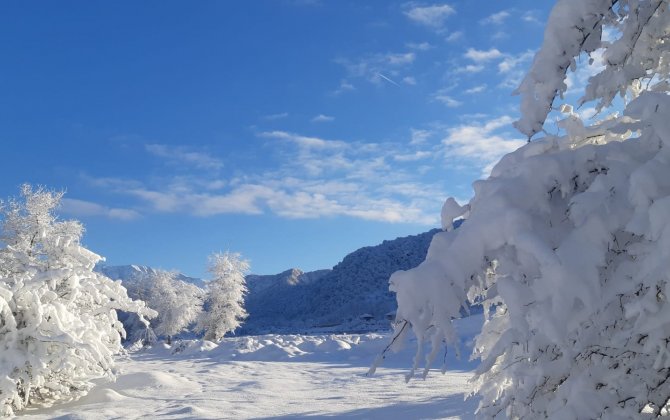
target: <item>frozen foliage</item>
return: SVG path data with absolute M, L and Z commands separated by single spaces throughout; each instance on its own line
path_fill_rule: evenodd
M 116 316 L 116 310 L 135 312 L 141 317 L 154 315 L 142 302 L 131 301 L 122 285 L 92 270 L 101 257 L 81 246 L 82 225 L 75 221 L 58 221 L 53 214 L 63 194 L 23 185 L 20 200 L 10 200 L 2 210 L 1 239 L 3 246 L 0 250 L 0 414 L 9 415 L 30 405 L 47 406 L 59 401 L 75 399 L 87 393 L 92 386 L 91 379 L 107 376 L 113 378 L 113 355 L 121 350 L 121 341 L 124 331 Z
M 166 316 L 172 317 L 180 313 L 181 322 L 189 326 L 197 315 L 201 307 L 205 294 L 203 280 L 196 278 L 188 277 L 180 273 L 170 272 L 145 266 L 137 265 L 109 266 L 97 264 L 95 270 L 104 274 L 110 278 L 121 280 L 131 298 L 144 301 L 151 307 L 160 307 L 162 312 L 166 312 Z M 122 312 L 119 316 L 127 333 L 125 344 L 136 345 L 145 345 L 155 342 L 157 338 L 153 329 L 146 326 L 135 314 Z M 163 294 L 167 294 L 170 301 L 175 303 L 176 307 L 169 309 L 164 302 L 156 302 L 157 299 L 163 299 Z M 152 322 L 152 327 L 159 327 L 159 333 L 164 333 L 160 316 Z M 168 288 L 165 292 L 153 286 L 156 281 L 166 283 Z M 175 293 L 184 295 L 177 299 Z M 181 327 L 180 332 L 185 329 Z M 169 281 L 165 278 L 169 276 Z
M 208 309 L 200 318 L 198 328 L 205 332 L 204 339 L 212 341 L 219 341 L 229 332 L 233 332 L 247 316 L 244 306 L 244 298 L 247 291 L 245 276 L 249 269 L 249 262 L 242 259 L 240 253 L 216 253 L 210 256 L 210 263 L 208 269 L 212 276 L 211 280 L 208 284 L 208 290 L 207 303 Z
M 457 334 L 451 321 L 467 301 L 481 300 L 488 314 L 473 355 L 482 360 L 475 377 L 474 392 L 482 397 L 477 414 L 486 419 L 503 413 L 513 418 L 592 418 L 625 419 L 665 415 L 670 393 L 670 194 L 670 101 L 668 94 L 668 38 L 670 27 L 668 2 L 653 0 L 628 1 L 560 0 L 550 15 L 543 46 L 521 87 L 523 117 L 516 126 L 530 136 L 540 130 L 555 95 L 565 91 L 565 71 L 580 53 L 602 52 L 606 67 L 590 79 L 583 100 L 597 100 L 599 108 L 607 108 L 617 94 L 624 96 L 624 112 L 587 127 L 565 106 L 568 116 L 561 124 L 566 136 L 547 136 L 502 158 L 488 179 L 474 183 L 475 197 L 462 209 L 450 204 L 445 212 L 448 217 L 468 216 L 462 228 L 434 236 L 425 262 L 413 269 L 393 274 L 389 287 L 398 294 L 397 330 L 392 347 L 397 347 L 412 330 L 419 342 L 413 371 L 424 357 L 424 342 L 432 344 L 425 363 L 433 362 L 442 343 L 457 344 Z M 617 39 L 610 43 L 601 41 L 602 27 L 611 27 Z
M 666 78 L 668 71 L 668 54 L 670 47 L 666 41 L 670 19 L 667 12 L 667 3 L 662 0 L 559 0 L 552 11 L 545 32 L 544 42 L 529 71 L 517 91 L 521 96 L 522 118 L 514 125 L 530 137 L 541 130 L 545 119 L 556 97 L 564 94 L 567 89 L 565 79 L 566 71 L 577 68 L 577 61 L 582 53 L 590 55 L 597 51 L 603 53 L 602 62 L 605 67 L 591 78 L 580 102 L 597 101 L 597 109 L 601 110 L 611 105 L 617 95 L 631 94 L 636 95 L 642 90 L 666 92 L 669 87 Z M 609 42 L 601 40 L 604 27 L 619 36 L 613 41 Z
M 177 273 L 157 270 L 155 274 L 145 277 L 146 295 L 146 301 L 149 306 L 157 311 L 158 315 L 152 323 L 155 333 L 160 336 L 165 336 L 169 344 L 173 336 L 183 331 L 196 321 L 202 309 L 203 299 L 203 291 L 196 286 L 176 279 Z

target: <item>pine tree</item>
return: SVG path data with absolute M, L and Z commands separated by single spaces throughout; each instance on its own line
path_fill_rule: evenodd
M 53 215 L 63 194 L 23 185 L 21 189 L 21 199 L 8 201 L 1 211 L 2 220 L 0 238 L 3 246 L 0 250 L 0 414 L 9 415 L 30 405 L 46 406 L 80 397 L 90 390 L 94 378 L 113 377 L 113 355 L 121 350 L 121 338 L 125 333 L 116 315 L 117 310 L 137 313 L 142 317 L 156 314 L 142 303 L 130 300 L 120 282 L 115 282 L 92 270 L 101 257 L 81 246 L 82 225 L 75 221 L 60 221 Z
M 247 291 L 245 280 L 245 275 L 249 269 L 249 262 L 242 259 L 239 253 L 222 253 L 211 254 L 208 270 L 212 275 L 212 279 L 208 284 L 208 311 L 204 313 L 199 323 L 199 329 L 205 332 L 205 339 L 218 342 L 224 337 L 226 333 L 234 331 L 247 316 L 244 306 L 244 297 Z

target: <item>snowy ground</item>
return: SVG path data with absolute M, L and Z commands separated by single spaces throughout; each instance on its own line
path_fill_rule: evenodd
M 308 418 L 331 417 L 385 419 L 394 418 L 471 418 L 477 403 L 473 400 L 463 401 L 473 365 L 449 355 L 447 359 L 450 368 L 444 376 L 435 369 L 426 381 L 416 378 L 406 384 L 403 378 L 411 361 L 411 347 L 387 360 L 373 378 L 364 375 L 374 357 L 388 342 L 388 335 L 378 334 L 317 336 L 273 335 L 229 339 L 217 347 L 210 343 L 192 342 L 180 354 L 171 354 L 172 350 L 162 346 L 121 358 L 118 363 L 120 373 L 115 383 L 100 384 L 81 400 L 52 408 L 26 411 L 23 417 L 33 419 L 76 419 L 153 418 L 175 419 L 266 418 Z M 481 323 L 481 315 L 459 321 L 461 332 L 471 337 Z

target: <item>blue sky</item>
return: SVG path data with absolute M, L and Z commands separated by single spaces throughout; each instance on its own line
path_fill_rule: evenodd
M 107 258 L 109 264 L 144 264 L 202 276 L 208 253 L 221 250 L 239 251 L 251 260 L 253 273 L 275 273 L 294 266 L 307 270 L 332 267 L 350 250 L 438 227 L 440 206 L 449 195 L 463 201 L 472 196 L 471 182 L 483 176 L 503 153 L 513 150 L 526 140 L 510 126 L 518 116 L 517 98 L 510 95 L 540 45 L 550 2 L 473 0 L 444 3 L 338 0 L 278 0 L 274 1 L 123 1 L 5 2 L 0 5 L 0 133 L 3 167 L 0 197 L 16 196 L 20 183 L 28 182 L 68 191 L 60 214 L 83 221 L 87 229 L 84 244 Z

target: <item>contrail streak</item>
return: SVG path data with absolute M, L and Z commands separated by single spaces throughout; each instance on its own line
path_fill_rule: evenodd
M 394 81 L 384 75 L 380 73 L 377 73 L 378 76 L 392 84 L 396 86 L 400 87 L 400 85 Z

